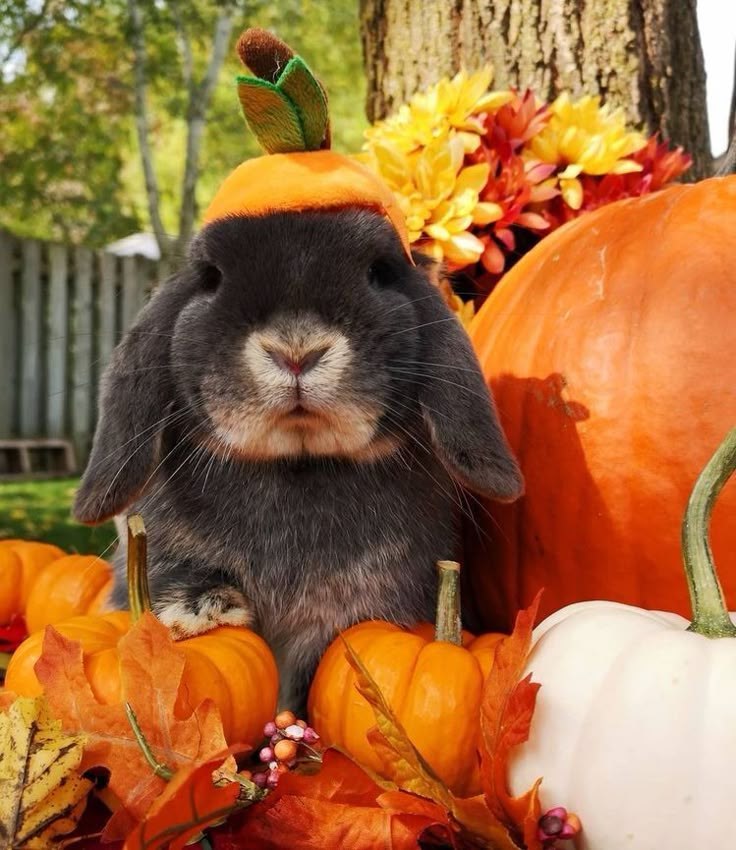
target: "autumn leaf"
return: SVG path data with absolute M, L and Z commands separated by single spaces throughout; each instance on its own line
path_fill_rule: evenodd
M 346 649 L 346 657 L 356 673 L 356 688 L 371 706 L 376 717 L 377 727 L 367 732 L 367 738 L 383 763 L 388 777 L 400 788 L 431 799 L 451 809 L 452 796 L 446 786 L 414 746 L 402 725 L 385 699 L 379 687 L 349 643 L 343 638 Z
M 386 800 L 383 789 L 357 764 L 337 750 L 329 749 L 324 754 L 321 769 L 315 774 L 286 773 L 281 776 L 277 787 L 266 800 L 253 806 L 224 825 L 210 831 L 209 836 L 214 850 L 243 850 L 250 847 L 265 850 L 341 850 L 348 847 L 363 850 L 417 850 L 419 838 L 425 830 L 437 825 L 448 825 L 448 817 L 442 807 L 399 791 Z
M 481 779 L 484 797 L 488 807 L 495 817 L 509 829 L 512 835 L 522 840 L 528 850 L 541 850 L 542 846 L 537 836 L 537 825 L 542 810 L 537 796 L 540 779 L 523 795 L 516 797 L 509 795 L 507 779 L 509 756 L 512 749 L 528 740 L 539 684 L 531 681 L 531 675 L 521 678 L 531 649 L 532 633 L 540 597 L 538 593 L 530 607 L 518 613 L 513 633 L 498 644 L 493 666 L 485 683 L 481 707 Z
M 0 846 L 5 850 L 41 850 L 54 846 L 53 839 L 74 829 L 85 807 L 87 795 L 93 784 L 81 776 L 79 771 L 83 752 L 83 738 L 62 733 L 60 722 L 53 718 L 44 699 L 18 698 L 0 717 Z
M 466 799 L 457 798 L 434 772 L 415 747 L 374 680 L 357 655 L 345 640 L 347 658 L 356 673 L 356 687 L 372 707 L 377 721 L 377 726 L 367 733 L 368 740 L 381 758 L 387 774 L 398 788 L 427 798 L 432 804 L 441 806 L 450 817 L 447 822 L 453 824 L 460 834 L 459 847 L 480 846 L 491 847 L 497 850 L 515 850 L 516 845 L 512 840 L 506 827 L 488 808 L 481 797 Z
M 142 820 L 154 801 L 165 789 L 165 781 L 153 773 L 142 752 L 126 715 L 124 701 L 129 703 L 156 760 L 177 771 L 226 748 L 219 711 L 211 701 L 204 701 L 189 717 L 179 718 L 174 711 L 184 665 L 184 654 L 175 647 L 166 628 L 147 612 L 120 641 L 118 648 L 123 704 L 103 705 L 95 699 L 84 669 L 81 645 L 65 638 L 51 627 L 46 628 L 42 654 L 34 668 L 53 711 L 67 731 L 86 736 L 81 770 L 104 765 L 110 772 L 109 788 L 121 804 L 104 831 L 105 840 L 123 838 Z
M 150 808 L 143 822 L 138 825 L 125 842 L 124 850 L 179 850 L 206 827 L 215 823 L 238 809 L 238 798 L 242 787 L 234 774 L 231 780 L 216 785 L 213 774 L 233 751 L 231 749 L 214 755 L 206 761 L 179 770 Z

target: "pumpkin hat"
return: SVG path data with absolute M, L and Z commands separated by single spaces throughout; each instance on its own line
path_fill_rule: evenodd
M 273 213 L 350 208 L 370 209 L 386 217 L 395 229 L 409 258 L 411 254 L 404 217 L 392 193 L 379 177 L 355 160 L 330 150 L 330 129 L 326 94 L 322 86 L 299 56 L 295 56 L 288 46 L 270 33 L 259 29 L 247 29 L 238 41 L 238 53 L 243 63 L 254 75 L 237 76 L 238 94 L 246 120 L 267 154 L 245 161 L 227 177 L 217 191 L 203 217 L 205 223 L 232 216 L 261 216 Z

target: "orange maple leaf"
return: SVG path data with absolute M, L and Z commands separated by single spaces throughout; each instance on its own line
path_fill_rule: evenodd
M 532 633 L 541 591 L 528 608 L 518 613 L 512 634 L 500 642 L 496 649 L 495 660 L 484 686 L 481 708 L 481 782 L 487 807 L 500 822 L 504 824 L 519 844 L 522 840 L 528 850 L 541 850 L 542 845 L 537 836 L 537 827 L 541 812 L 538 790 L 541 778 L 523 795 L 515 798 L 509 793 L 507 779 L 509 754 L 513 748 L 527 740 L 534 711 L 539 684 L 531 681 L 531 674 L 521 679 L 531 647 Z
M 175 770 L 202 761 L 226 748 L 219 709 L 207 699 L 187 717 L 178 717 L 174 710 L 184 665 L 184 656 L 171 639 L 168 631 L 151 613 L 145 613 L 118 645 L 118 664 L 123 701 L 114 705 L 103 705 L 96 700 L 85 673 L 81 645 L 65 638 L 50 626 L 46 628 L 42 653 L 34 668 L 53 712 L 66 731 L 82 734 L 87 738 L 81 769 L 102 766 L 110 771 L 109 787 L 120 804 L 104 831 L 104 840 L 123 838 L 143 819 L 153 802 L 164 790 L 166 782 L 154 774 L 143 754 L 126 715 L 125 701 L 133 708 L 141 730 L 157 761 Z
M 237 808 L 240 785 L 235 780 L 224 785 L 214 785 L 213 773 L 234 749 L 213 755 L 210 759 L 192 766 L 180 768 L 159 797 L 154 801 L 145 818 L 128 837 L 123 850 L 180 850 L 196 835 L 206 827 L 233 813 Z
M 318 773 L 309 775 L 294 773 L 283 774 L 276 789 L 267 798 L 208 834 L 214 850 L 243 850 L 247 847 L 262 850 L 340 850 L 353 847 L 362 850 L 417 850 L 419 838 L 429 829 L 449 829 L 448 816 L 441 806 L 403 792 L 386 793 L 366 772 L 344 754 L 329 748 L 324 754 L 322 766 Z

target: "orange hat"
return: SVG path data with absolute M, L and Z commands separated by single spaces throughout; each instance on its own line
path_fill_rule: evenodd
M 237 77 L 239 95 L 247 121 L 268 154 L 242 162 L 222 183 L 204 214 L 205 223 L 232 216 L 243 215 L 257 216 L 280 212 L 357 207 L 373 210 L 391 222 L 410 260 L 411 252 L 405 219 L 392 192 L 378 176 L 356 160 L 329 150 L 330 135 L 326 96 L 322 87 L 300 57 L 294 56 L 286 45 L 265 31 L 251 29 L 244 32 L 238 43 L 238 51 L 244 63 L 259 75 Z

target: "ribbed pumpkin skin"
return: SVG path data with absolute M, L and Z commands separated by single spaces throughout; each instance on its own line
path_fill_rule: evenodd
M 514 613 L 544 587 L 539 617 L 579 600 L 603 599 L 688 614 L 686 583 L 682 579 L 679 531 L 688 495 L 702 467 L 736 418 L 736 176 L 673 187 L 652 195 L 607 206 L 574 221 L 541 242 L 510 271 L 479 312 L 469 331 L 496 401 L 502 425 L 526 479 L 526 494 L 512 505 L 487 504 L 476 520 L 493 543 L 481 542 L 468 523 L 465 578 L 474 589 L 465 599 L 476 603 L 482 628 L 509 628 Z M 727 599 L 736 606 L 736 480 L 725 487 L 713 514 L 712 545 Z
M 81 614 L 96 614 L 103 610 L 113 586 L 112 569 L 108 563 L 96 556 L 90 555 L 69 555 L 52 562 L 42 570 L 30 590 L 25 609 L 25 618 L 29 633 Z
M 376 682 L 414 744 L 428 762 L 457 795 L 470 796 L 481 791 L 476 750 L 482 685 L 492 666 L 496 644 L 504 635 L 484 635 L 460 647 L 450 643 L 433 641 L 427 627 L 420 627 L 421 635 L 406 631 L 390 623 L 371 621 L 351 627 L 342 634 Z M 341 747 L 359 762 L 380 774 L 383 766 L 366 738 L 367 731 L 376 725 L 374 711 L 355 688 L 356 675 L 346 658 L 343 641 L 339 638 L 328 647 L 319 665 L 309 693 L 308 713 L 311 723 L 320 734 L 324 743 Z
M 23 614 L 33 585 L 47 564 L 65 556 L 64 552 L 57 547 L 46 543 L 11 539 L 0 541 L 0 625 L 6 625 L 14 615 Z
M 14 615 L 22 615 L 30 633 L 51 624 L 82 614 L 93 614 L 102 611 L 112 587 L 113 579 L 111 566 L 99 557 L 91 555 L 68 555 L 56 546 L 34 541 L 6 540 L 0 542 L 0 625 L 7 624 Z
M 262 737 L 263 726 L 275 714 L 278 685 L 278 676 L 273 656 L 263 640 L 247 628 L 219 627 L 206 634 L 177 642 L 176 647 L 185 653 L 185 665 L 176 705 L 177 713 L 185 717 L 206 698 L 211 698 L 220 709 L 227 743 L 256 744 Z M 99 616 L 80 616 L 53 625 L 66 638 L 82 642 L 85 670 L 96 698 L 104 704 L 113 704 L 121 700 L 117 645 L 130 628 L 129 612 L 112 612 Z M 43 632 L 36 632 L 23 642 L 12 656 L 7 672 L 5 684 L 8 689 L 22 696 L 36 696 L 42 692 L 33 668 L 41 652 Z

